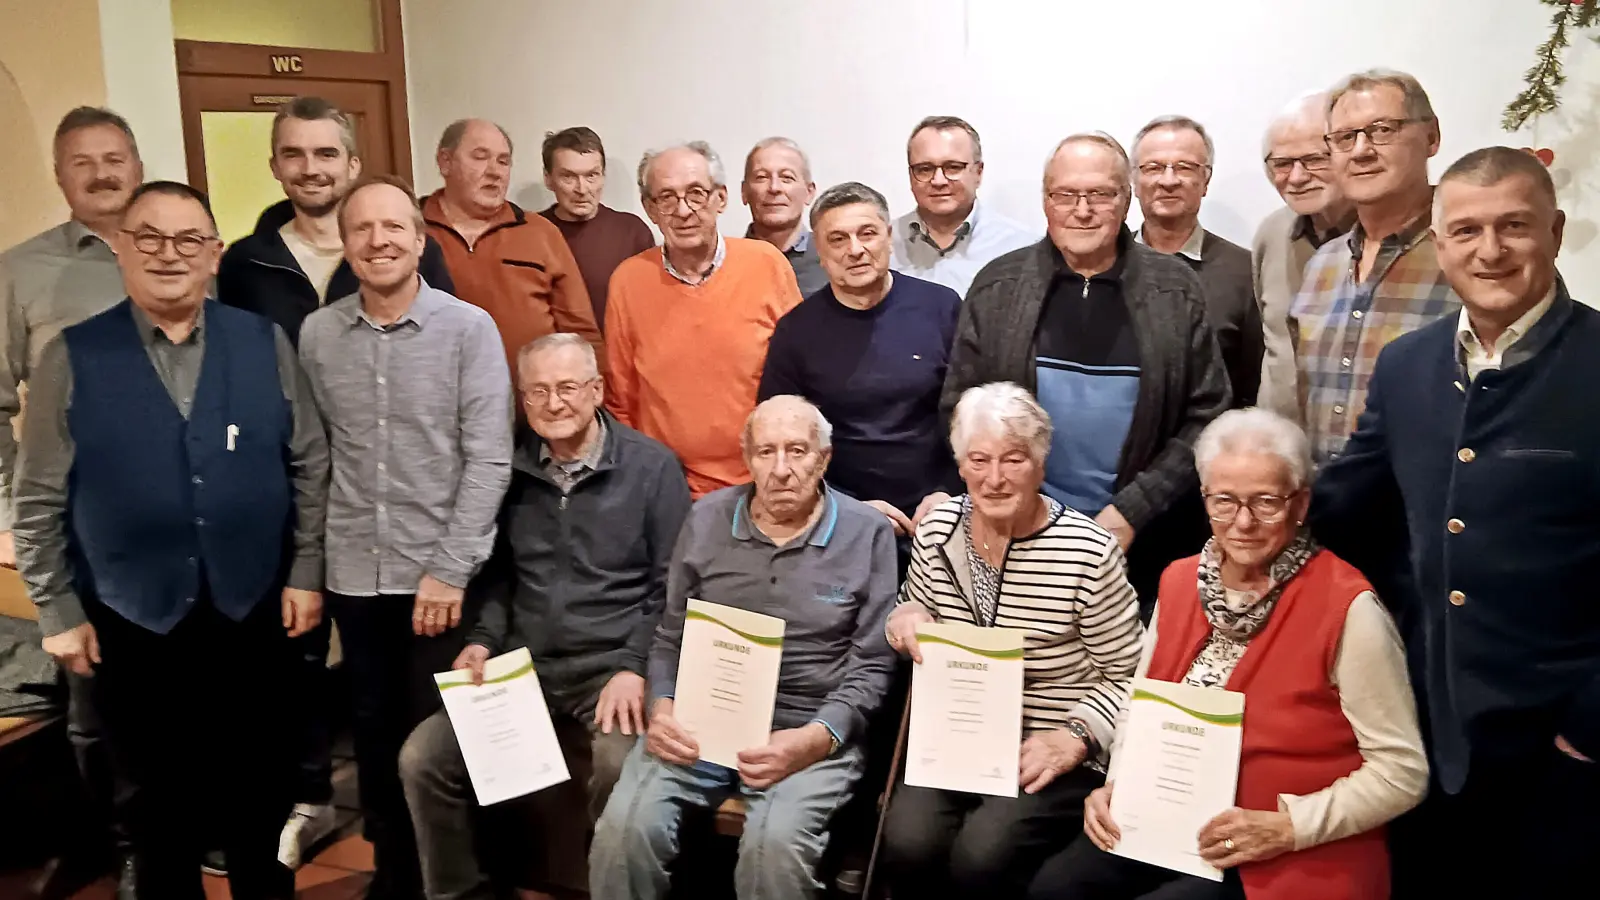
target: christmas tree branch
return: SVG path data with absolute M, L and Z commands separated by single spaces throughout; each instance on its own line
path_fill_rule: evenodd
M 1549 38 L 1537 49 L 1535 64 L 1524 75 L 1526 86 L 1505 108 L 1502 119 L 1502 128 L 1508 132 L 1515 132 L 1533 118 L 1554 111 L 1560 106 L 1559 91 L 1567 81 L 1561 57 L 1571 44 L 1570 32 L 1600 26 L 1600 0 L 1540 0 L 1545 4 L 1557 8 L 1551 19 L 1552 31 Z

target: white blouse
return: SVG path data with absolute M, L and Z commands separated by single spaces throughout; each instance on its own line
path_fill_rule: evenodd
M 1358 595 L 1350 606 L 1330 679 L 1340 698 L 1341 709 L 1352 727 L 1363 762 L 1359 768 L 1318 791 L 1303 795 L 1279 794 L 1279 811 L 1288 813 L 1293 824 L 1296 850 L 1345 838 L 1380 826 L 1417 805 L 1427 790 L 1428 769 L 1402 643 L 1393 621 L 1371 591 Z M 1185 675 L 1184 683 L 1206 687 L 1224 685 L 1248 645 L 1213 634 Z M 1146 677 L 1158 636 L 1159 602 L 1147 630 L 1135 677 Z M 1126 700 L 1118 713 L 1117 739 L 1121 740 L 1127 709 Z M 1115 780 L 1119 758 L 1113 747 L 1109 781 Z

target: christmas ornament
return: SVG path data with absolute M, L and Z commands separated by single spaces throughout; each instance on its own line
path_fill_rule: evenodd
M 1542 148 L 1536 149 L 1528 147 L 1521 147 L 1522 151 L 1534 156 L 1540 160 L 1547 167 L 1553 166 L 1555 156 L 1554 151 L 1548 148 Z M 1582 2 L 1582 0 L 1576 0 L 1576 2 Z

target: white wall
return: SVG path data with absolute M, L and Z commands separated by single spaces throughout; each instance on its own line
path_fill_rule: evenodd
M 1038 184 L 1045 154 L 1066 133 L 1098 127 L 1128 141 L 1144 120 L 1176 111 L 1206 122 L 1218 143 L 1217 171 L 1201 218 L 1208 228 L 1244 244 L 1259 219 L 1279 204 L 1259 164 L 1261 132 L 1272 113 L 1302 89 L 1328 85 L 1347 72 L 1380 65 L 1411 71 L 1428 87 L 1442 124 L 1443 146 L 1433 172 L 1475 147 L 1496 143 L 1554 148 L 1556 176 L 1571 222 L 1561 265 L 1576 295 L 1600 304 L 1600 49 L 1585 39 L 1569 53 L 1565 109 L 1522 136 L 1500 131 L 1500 115 L 1546 34 L 1549 9 L 1533 0 L 1234 0 L 1143 0 L 1137 3 L 1076 0 L 704 0 L 674 3 L 631 0 L 408 0 L 404 5 L 413 138 L 419 189 L 431 190 L 440 182 L 430 153 L 446 123 L 467 114 L 495 119 L 510 131 L 519 148 L 513 197 L 532 209 L 549 203 L 539 180 L 538 146 L 545 132 L 576 124 L 590 125 L 604 137 L 613 163 L 607 203 L 638 211 L 632 171 L 643 149 L 681 139 L 706 138 L 722 153 L 735 182 L 748 146 L 769 133 L 791 136 L 809 150 L 819 188 L 844 180 L 863 180 L 885 192 L 897 214 L 911 207 L 902 151 L 908 130 L 924 114 L 958 114 L 972 121 L 984 138 L 984 200 L 1043 230 Z M 749 220 L 735 188 L 722 231 L 740 234 Z
M 106 82 L 106 105 L 125 116 L 137 137 L 147 179 L 188 180 L 172 25 L 169 0 L 100 0 L 100 34 Z

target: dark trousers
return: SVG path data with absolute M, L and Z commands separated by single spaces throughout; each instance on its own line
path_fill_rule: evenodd
M 1084 836 L 1045 863 L 1036 876 L 1027 896 L 1029 900 L 1244 900 L 1245 895 L 1236 869 L 1225 872 L 1223 881 L 1217 882 L 1155 866 L 1102 851 Z
M 332 773 L 331 680 L 327 667 L 332 627 L 332 616 L 325 615 L 317 628 L 293 640 L 295 654 L 296 736 L 299 742 L 291 798 L 296 803 L 326 805 L 332 802 Z
M 199 866 L 205 851 L 219 846 L 228 858 L 231 895 L 239 900 L 278 900 L 292 895 L 292 875 L 276 861 L 277 840 L 290 806 L 286 791 L 291 763 L 290 748 L 285 740 L 291 696 L 284 687 L 293 660 L 275 598 L 264 599 L 242 623 L 223 617 L 203 595 L 188 616 L 164 636 L 150 631 L 97 604 L 85 604 L 98 635 L 102 660 L 92 680 L 92 695 L 116 769 L 130 786 L 125 819 L 141 896 L 177 900 L 203 897 Z
M 1584 894 L 1578 886 L 1592 883 L 1593 856 L 1600 845 L 1600 764 L 1577 761 L 1555 749 L 1552 737 L 1549 749 L 1503 760 L 1474 755 L 1465 785 L 1457 795 L 1445 794 L 1435 781 L 1422 805 L 1391 823 L 1390 839 L 1394 882 L 1394 900 L 1428 900 L 1446 896 L 1551 898 Z
M 1019 793 L 1015 799 L 899 785 L 891 801 L 885 826 L 881 863 L 891 896 L 899 900 L 925 897 L 969 897 L 993 900 L 1021 897 L 1044 858 L 1081 833 L 1084 801 L 1090 792 L 1104 784 L 1104 775 L 1082 767 L 1058 777 L 1037 794 Z
M 105 839 L 104 851 L 108 856 L 114 850 L 118 856 L 126 855 L 130 850 L 125 824 L 127 808 L 132 796 L 132 786 L 118 771 L 104 737 L 104 728 L 94 702 L 94 679 L 67 672 L 65 676 L 68 688 L 67 734 L 88 801 L 96 819 L 95 831 L 99 831 L 103 822 Z M 97 847 L 94 852 L 98 854 L 102 851 Z
M 400 751 L 412 730 L 442 705 L 431 674 L 447 670 L 461 642 L 456 631 L 434 638 L 415 636 L 412 625 L 413 595 L 352 596 L 328 593 L 324 601 L 338 625 L 351 698 L 351 719 L 365 837 L 374 845 L 374 897 L 421 897 L 421 879 L 416 842 L 399 772 Z

